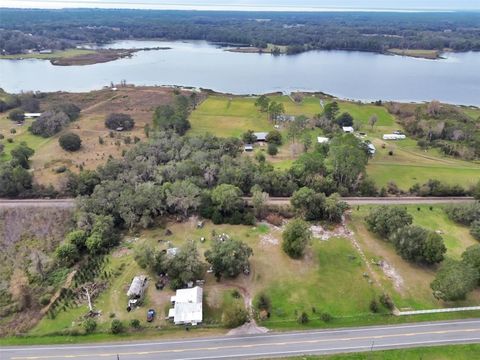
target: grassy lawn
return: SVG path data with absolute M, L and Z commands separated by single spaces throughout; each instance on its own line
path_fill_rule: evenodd
M 49 60 L 52 59 L 65 58 L 69 58 L 77 56 L 82 55 L 92 54 L 96 52 L 95 50 L 81 49 L 69 49 L 61 51 L 55 51 L 51 53 L 47 54 L 32 53 L 30 54 L 20 54 L 4 55 L 0 55 L 0 59 L 20 59 L 18 58 L 27 59 L 45 59 Z
M 273 129 L 273 125 L 268 121 L 267 114 L 259 112 L 254 106 L 255 98 L 248 98 L 221 96 L 210 96 L 191 114 L 190 119 L 192 127 L 190 133 L 195 134 L 210 133 L 222 137 L 239 137 L 241 134 L 250 129 L 256 131 L 269 131 Z
M 468 344 L 464 345 L 457 345 L 439 346 L 404 349 L 391 350 L 356 353 L 319 356 L 304 356 L 290 359 L 315 360 L 469 360 L 477 358 L 480 351 L 480 344 Z
M 388 293 L 391 294 L 398 308 L 408 308 L 418 310 L 445 307 L 467 306 L 479 304 L 480 296 L 480 291 L 476 290 L 469 295 L 466 300 L 453 303 L 445 303 L 434 298 L 429 285 L 435 276 L 436 267 L 428 267 L 416 265 L 405 261 L 396 253 L 392 245 L 367 230 L 364 220 L 371 206 L 361 206 L 358 211 L 355 207 L 352 212 L 350 224 L 356 235 L 357 240 L 368 258 L 376 261 L 383 260 L 390 267 L 390 271 L 386 271 L 379 266 L 372 267 Z M 410 206 L 405 206 L 414 219 L 414 224 L 419 225 L 434 231 L 441 231 L 447 248 L 447 257 L 459 258 L 462 252 L 469 246 L 477 243 L 470 235 L 467 228 L 456 224 L 449 220 L 443 210 L 442 206 L 433 206 L 431 211 L 429 206 Z
M 415 49 L 404 49 L 392 48 L 387 50 L 389 52 L 396 55 L 415 57 L 431 59 L 437 59 L 439 55 L 439 51 L 437 50 Z

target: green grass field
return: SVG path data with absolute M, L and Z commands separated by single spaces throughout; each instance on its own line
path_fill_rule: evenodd
M 268 121 L 267 114 L 259 112 L 254 106 L 255 98 L 248 98 L 220 96 L 210 96 L 192 113 L 189 119 L 192 126 L 190 133 L 195 134 L 209 133 L 223 137 L 230 137 L 228 136 L 238 137 L 243 133 L 250 129 L 256 131 L 269 131 L 273 129 L 273 125 Z
M 20 59 L 18 58 L 27 59 L 48 59 L 69 58 L 77 56 L 82 55 L 92 54 L 96 52 L 95 50 L 81 49 L 68 49 L 61 51 L 55 51 L 49 54 L 41 54 L 37 53 L 25 54 L 0 55 L 0 59 Z
M 350 226 L 355 233 L 358 240 L 368 259 L 383 260 L 387 262 L 394 271 L 388 276 L 378 265 L 373 268 L 385 288 L 390 293 L 398 308 L 410 308 L 415 310 L 457 306 L 467 306 L 476 305 L 480 299 L 480 291 L 475 291 L 470 294 L 465 301 L 461 301 L 454 303 L 444 303 L 435 299 L 429 286 L 435 275 L 437 268 L 417 265 L 404 261 L 396 252 L 391 244 L 368 231 L 364 219 L 372 206 L 363 206 L 352 210 Z M 440 232 L 447 248 L 447 256 L 458 259 L 466 248 L 477 243 L 469 233 L 468 228 L 457 224 L 448 219 L 441 205 L 432 206 L 424 205 L 420 206 L 408 205 L 407 210 L 413 217 L 413 223 L 431 230 Z
M 472 360 L 477 358 L 480 353 L 480 344 L 468 344 L 466 345 L 458 345 L 438 346 L 391 350 L 356 353 L 332 355 L 320 356 L 306 356 L 291 358 L 289 359 L 308 360 Z

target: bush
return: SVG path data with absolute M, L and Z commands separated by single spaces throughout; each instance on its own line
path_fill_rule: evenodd
M 38 135 L 44 137 L 49 137 L 59 132 L 70 122 L 70 118 L 63 112 L 48 111 L 44 113 L 34 121 L 29 129 L 34 135 Z
M 23 111 L 19 109 L 14 109 L 16 110 L 12 110 L 8 115 L 8 118 L 13 121 L 19 122 L 23 122 L 25 120 L 25 116 Z
M 273 144 L 279 146 L 282 144 L 282 137 L 281 133 L 277 130 L 273 130 L 269 132 L 266 137 L 266 140 L 269 144 Z
M 446 207 L 445 211 L 450 219 L 458 223 L 469 226 L 475 221 L 478 220 L 480 221 L 480 202 L 473 202 L 475 203 L 463 204 L 451 205 Z
M 392 310 L 394 309 L 394 304 L 392 300 L 388 294 L 382 294 L 379 299 L 380 303 L 387 309 L 391 311 Z
M 264 310 L 270 313 L 271 309 L 271 301 L 269 297 L 265 294 L 264 293 L 260 293 L 257 297 L 254 304 L 257 310 Z
M 480 240 L 480 220 L 475 220 L 471 225 L 470 232 L 472 236 L 473 237 L 477 240 Z
M 282 226 L 283 222 L 283 218 L 280 215 L 272 213 L 266 216 L 265 220 L 269 223 L 275 226 Z
M 59 143 L 62 148 L 67 151 L 73 152 L 79 150 L 82 142 L 80 138 L 77 134 L 73 133 L 68 133 L 61 135 L 59 139 Z
M 286 254 L 293 258 L 299 258 L 303 256 L 306 246 L 310 242 L 312 234 L 310 230 L 309 224 L 304 221 L 300 219 L 295 219 L 288 223 L 285 230 L 282 235 L 283 238 L 282 247 Z
M 270 156 L 274 156 L 278 154 L 278 146 L 273 143 L 269 143 L 267 148 L 267 152 Z
M 332 321 L 333 320 L 333 316 L 330 313 L 326 312 L 322 312 L 320 316 L 320 319 L 325 322 L 327 323 Z
M 43 295 L 42 295 L 39 300 L 40 305 L 45 306 L 49 304 L 50 303 L 51 295 L 47 294 Z
M 433 295 L 438 299 L 449 301 L 464 300 L 469 292 L 474 289 L 478 282 L 479 276 L 478 271 L 469 263 L 448 259 L 437 273 L 435 279 L 430 286 L 433 291 Z
M 110 330 L 112 334 L 119 334 L 125 331 L 123 323 L 119 320 L 118 319 L 114 319 L 111 323 Z
M 122 128 L 120 129 L 127 131 L 133 129 L 134 125 L 135 124 L 133 119 L 129 115 L 120 113 L 113 113 L 109 115 L 108 115 L 105 121 L 105 125 L 108 129 L 115 130 Z
M 74 121 L 75 120 L 79 117 L 81 109 L 73 103 L 69 102 L 64 102 L 62 103 L 57 104 L 51 108 L 52 111 L 57 112 L 61 112 L 65 114 L 66 114 L 70 121 Z
M 88 318 L 83 322 L 82 326 L 86 334 L 88 334 L 93 333 L 96 329 L 97 326 L 97 322 L 92 318 Z
M 65 244 L 59 246 L 56 250 L 55 254 L 58 262 L 62 265 L 68 267 L 74 264 L 79 258 L 80 257 L 78 251 L 77 247 L 73 244 L 69 243 L 65 243 Z
M 387 238 L 396 230 L 411 224 L 414 218 L 409 214 L 405 208 L 386 206 L 374 207 L 367 216 L 366 219 L 367 226 L 369 230 L 385 238 Z
M 297 317 L 297 322 L 300 324 L 307 324 L 309 322 L 309 318 L 307 313 L 306 312 L 302 312 L 298 318 Z
M 141 326 L 140 321 L 137 319 L 132 319 L 130 322 L 130 326 L 134 329 L 139 329 Z
M 370 303 L 369 308 L 372 313 L 378 313 L 379 309 L 378 303 L 377 303 L 376 299 L 372 299 Z
M 224 311 L 222 315 L 222 322 L 226 328 L 234 328 L 243 325 L 248 319 L 248 313 L 243 307 L 239 306 L 234 306 Z

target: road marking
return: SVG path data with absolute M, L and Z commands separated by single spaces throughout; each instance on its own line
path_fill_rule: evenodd
M 480 323 L 480 320 L 472 319 L 473 320 L 460 321 L 432 322 L 416 324 L 397 325 L 378 327 L 374 326 L 357 328 L 352 329 L 348 328 L 333 330 L 307 331 L 302 331 L 270 334 L 264 335 L 247 336 L 237 337 L 220 337 L 197 339 L 185 339 L 181 341 L 176 341 L 132 343 L 119 343 L 115 344 L 64 346 L 44 347 L 40 347 L 4 348 L 0 348 L 0 352 L 16 352 L 25 351 L 64 350 L 100 349 L 113 348 L 138 347 L 146 346 L 171 345 L 190 343 L 200 343 L 216 341 L 228 342 L 238 340 L 258 339 L 260 338 L 264 339 L 273 338 L 316 335 L 323 335 L 343 333 L 349 333 L 371 331 L 398 330 L 413 328 L 431 327 L 432 326 L 470 325 Z
M 12 357 L 11 360 L 25 360 L 48 359 L 75 358 L 81 358 L 97 356 L 105 357 L 110 356 L 117 356 L 151 355 L 158 354 L 188 352 L 213 351 L 219 350 L 238 349 L 244 347 L 244 345 L 227 345 L 227 346 L 180 349 L 174 349 L 156 350 L 140 352 L 127 352 L 121 353 L 117 352 L 113 353 L 101 353 L 59 355 L 32 356 L 18 357 Z M 382 335 L 364 336 L 327 339 L 304 340 L 285 342 L 280 342 L 251 344 L 250 348 L 266 346 L 276 346 L 297 345 L 318 343 L 327 342 L 344 341 L 363 340 L 380 339 L 396 337 L 407 337 L 419 335 L 448 334 L 457 333 L 480 332 L 480 328 L 472 328 L 470 329 L 463 329 L 432 331 L 412 333 Z

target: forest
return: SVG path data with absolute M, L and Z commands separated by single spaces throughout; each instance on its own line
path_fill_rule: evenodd
M 313 49 L 383 52 L 390 48 L 436 50 L 451 49 L 455 51 L 480 51 L 480 12 L 432 13 L 318 13 L 218 12 L 183 11 L 101 10 L 97 9 L 41 10 L 2 9 L 0 16 L 0 49 L 7 54 L 16 54 L 31 50 L 72 48 L 80 44 L 104 44 L 115 40 L 132 39 L 202 40 L 224 44 L 231 44 L 264 48 L 271 44 L 287 46 L 287 53 L 296 53 Z

